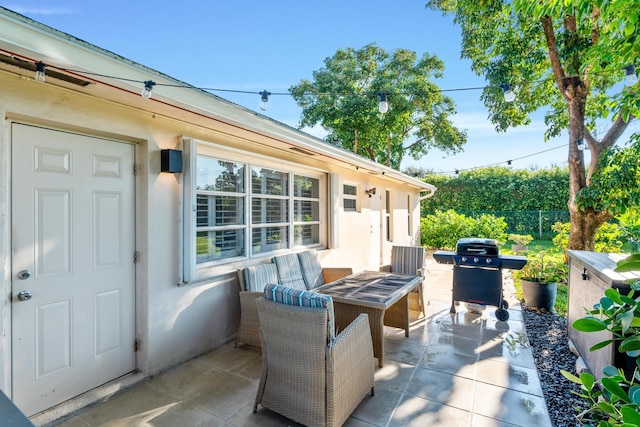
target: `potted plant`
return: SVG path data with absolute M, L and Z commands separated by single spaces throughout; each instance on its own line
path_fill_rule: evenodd
M 508 234 L 508 239 L 514 242 L 511 247 L 512 251 L 517 253 L 527 251 L 528 249 L 527 245 L 535 239 L 530 235 L 523 235 L 513 233 L 515 234 Z
M 527 264 L 520 270 L 515 272 L 515 276 L 520 279 L 526 307 L 533 307 L 548 310 L 546 311 L 553 312 L 557 293 L 557 283 L 562 275 L 562 269 L 557 260 L 551 255 L 544 251 L 542 251 L 537 254 L 527 259 Z

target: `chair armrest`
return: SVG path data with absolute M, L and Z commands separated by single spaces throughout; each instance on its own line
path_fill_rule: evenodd
M 324 283 L 329 283 L 347 276 L 353 274 L 353 269 L 349 267 L 330 267 L 322 269 L 322 274 Z
M 417 270 L 417 275 L 419 275 L 423 277 L 425 277 L 428 272 L 428 270 L 426 266 L 423 266 Z
M 236 343 L 237 344 L 245 344 L 257 347 L 261 347 L 261 341 L 259 331 L 260 326 L 257 306 L 256 301 L 259 297 L 263 296 L 264 292 L 240 291 L 239 293 L 240 305 L 240 320 Z
M 389 263 L 388 265 L 382 265 L 379 267 L 379 271 L 382 272 L 392 272 L 392 267 Z
M 328 389 L 327 398 L 328 414 L 334 414 L 335 425 L 342 425 L 364 397 L 374 389 L 374 364 L 373 347 L 369 323 L 368 314 L 360 314 L 351 324 L 339 334 L 327 348 L 327 385 Z

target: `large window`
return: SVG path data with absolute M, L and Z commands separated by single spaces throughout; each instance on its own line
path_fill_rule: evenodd
M 259 256 L 297 247 L 317 246 L 322 243 L 321 216 L 321 190 L 326 179 L 322 173 L 300 173 L 253 164 L 230 161 L 198 154 L 196 162 L 196 264 L 202 266 L 244 258 Z
M 246 230 L 245 207 L 245 165 L 199 156 L 197 160 L 196 196 L 196 262 L 200 263 L 236 257 L 245 255 L 245 234 Z

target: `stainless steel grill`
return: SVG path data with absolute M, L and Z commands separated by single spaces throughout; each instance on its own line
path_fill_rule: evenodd
M 526 257 L 516 256 L 500 255 L 497 241 L 492 239 L 468 238 L 458 239 L 455 251 L 437 251 L 432 255 L 438 263 L 454 265 L 453 272 L 453 281 L 451 313 L 456 313 L 455 304 L 458 301 L 477 304 L 497 306 L 496 316 L 501 322 L 509 319 L 508 304 L 503 295 L 502 282 L 502 269 L 521 269 L 527 262 Z

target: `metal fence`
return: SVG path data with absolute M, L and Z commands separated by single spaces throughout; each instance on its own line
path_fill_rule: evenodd
M 534 210 L 512 211 L 494 211 L 476 210 L 474 211 L 459 211 L 457 212 L 473 218 L 477 217 L 483 214 L 489 214 L 498 217 L 503 217 L 507 225 L 506 233 L 529 234 L 538 239 L 552 239 L 556 234 L 551 230 L 551 226 L 557 222 L 570 222 L 569 211 L 555 210 Z

